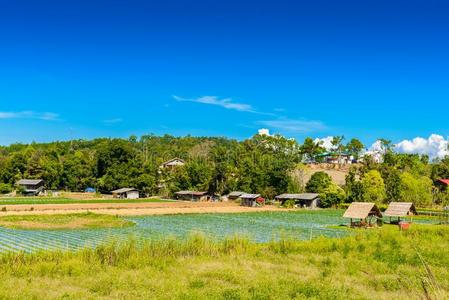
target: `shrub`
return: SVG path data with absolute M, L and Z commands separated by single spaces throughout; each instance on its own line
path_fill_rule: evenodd
M 343 202 L 345 201 L 346 195 L 343 189 L 340 187 L 334 184 L 333 184 L 326 188 L 320 195 L 320 204 L 322 208 L 334 207 Z
M 321 171 L 313 174 L 308 182 L 307 181 L 306 187 L 306 191 L 310 193 L 321 193 L 332 184 L 332 180 L 330 176 L 326 173 Z
M 294 208 L 296 203 L 295 204 L 295 200 L 291 199 L 287 200 L 286 200 L 283 205 L 283 207 L 288 208 Z
M 11 192 L 12 190 L 12 186 L 10 184 L 6 183 L 0 183 L 0 194 L 6 194 Z
M 371 170 L 365 174 L 361 182 L 363 189 L 363 200 L 366 202 L 374 202 L 378 203 L 382 202 L 385 198 L 385 185 L 382 177 L 378 170 Z

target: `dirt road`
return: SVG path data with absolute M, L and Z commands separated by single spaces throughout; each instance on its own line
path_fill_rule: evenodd
M 97 213 L 129 216 L 134 215 L 152 215 L 175 214 L 204 213 L 235 213 L 244 212 L 271 211 L 286 210 L 272 206 L 258 207 L 256 208 L 240 206 L 234 203 L 218 202 L 188 202 L 180 201 L 178 202 L 144 203 L 102 203 L 70 204 L 48 204 L 26 205 L 4 205 L 6 211 L 0 211 L 0 216 L 5 215 L 22 215 L 45 214 L 59 214 L 78 213 L 90 211 Z

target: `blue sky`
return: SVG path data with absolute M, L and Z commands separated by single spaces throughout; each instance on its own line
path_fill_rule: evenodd
M 359 1 L 231 1 L 48 1 L 0 0 L 0 144 L 109 136 L 125 137 L 134 134 L 214 135 L 245 139 L 263 128 L 302 140 L 305 136 L 320 137 L 344 134 L 347 138 L 358 137 L 368 145 L 381 136 L 396 141 L 437 133 L 445 137 L 449 135 L 447 116 L 449 105 L 449 1 L 412 1 Z

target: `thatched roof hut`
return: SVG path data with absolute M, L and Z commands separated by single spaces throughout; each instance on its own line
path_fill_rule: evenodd
M 415 215 L 417 214 L 416 209 L 413 203 L 409 202 L 391 202 L 388 207 L 384 213 L 385 216 L 390 217 L 403 217 L 411 215 Z
M 369 217 L 373 217 L 382 218 L 382 215 L 379 209 L 375 203 L 361 202 L 353 202 L 348 208 L 345 212 L 343 216 L 345 218 L 351 218 L 351 226 L 357 225 L 361 225 L 366 224 L 366 222 Z M 364 222 L 357 223 L 353 223 L 353 219 L 362 220 Z M 371 220 L 368 220 L 368 225 L 372 225 Z
M 353 202 L 348 208 L 345 212 L 343 216 L 344 218 L 363 219 L 367 218 L 369 216 L 374 215 L 379 217 L 383 217 L 379 209 L 376 205 L 375 203 L 361 202 Z

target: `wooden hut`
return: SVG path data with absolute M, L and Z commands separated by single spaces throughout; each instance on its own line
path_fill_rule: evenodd
M 240 197 L 241 201 L 241 205 L 244 206 L 254 207 L 257 205 L 257 201 L 256 200 L 262 196 L 259 194 L 242 194 Z
M 389 217 L 390 221 L 391 224 L 392 222 L 392 217 L 397 217 L 397 223 L 399 223 L 401 218 L 401 217 L 412 216 L 417 214 L 416 209 L 413 203 L 409 202 L 391 202 L 388 207 L 384 213 L 384 216 Z
M 344 218 L 350 218 L 350 226 L 366 226 L 370 227 L 377 223 L 377 219 L 383 217 L 379 209 L 375 203 L 361 202 L 354 202 L 350 204 L 350 205 L 343 215 Z
M 232 201 L 239 199 L 241 195 L 245 194 L 245 192 L 238 191 L 234 191 L 230 193 L 226 196 L 227 200 L 231 200 Z
M 184 200 L 197 202 L 200 201 L 206 201 L 210 200 L 210 197 L 206 191 L 180 191 L 175 193 L 175 196 L 177 200 Z
M 22 179 L 16 182 L 16 186 L 20 187 L 22 190 L 23 195 L 32 196 L 36 196 L 40 194 L 42 192 L 44 192 L 44 181 L 41 179 Z
M 280 201 L 282 206 L 288 200 L 293 200 L 298 207 L 317 208 L 319 205 L 320 201 L 319 194 L 315 193 L 302 193 L 298 194 L 282 194 L 275 197 L 275 199 Z
M 137 189 L 133 188 L 122 188 L 120 189 L 119 189 L 112 191 L 111 192 L 114 198 L 125 199 L 138 199 L 139 197 L 139 192 Z

